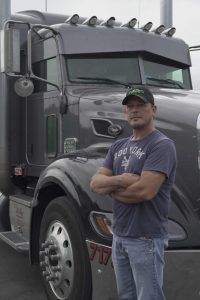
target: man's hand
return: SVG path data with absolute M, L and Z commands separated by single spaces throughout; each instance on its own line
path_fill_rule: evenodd
M 121 183 L 121 187 L 126 188 L 132 184 L 138 181 L 140 177 L 139 175 L 130 173 L 124 173 L 120 175 L 118 175 L 116 176 Z

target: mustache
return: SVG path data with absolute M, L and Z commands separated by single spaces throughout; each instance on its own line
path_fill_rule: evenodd
M 137 114 L 133 114 L 129 116 L 130 119 L 137 118 L 142 118 L 142 116 Z

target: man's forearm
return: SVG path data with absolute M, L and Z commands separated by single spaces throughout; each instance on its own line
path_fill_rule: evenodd
M 101 194 L 110 194 L 110 193 L 118 191 L 125 188 L 129 186 L 135 182 L 139 179 L 139 176 L 127 173 L 124 173 L 124 174 L 113 176 L 107 176 L 103 174 L 97 174 L 93 176 L 90 186 L 92 191 Z
M 136 196 L 134 193 L 128 193 L 130 192 L 126 190 L 128 189 L 126 189 L 122 190 L 114 191 L 110 193 L 111 197 L 115 198 L 115 199 L 128 204 L 129 203 L 138 203 L 143 202 L 146 200 L 140 197 L 138 197 L 138 193 Z
M 119 183 L 116 177 L 118 176 L 108 176 L 101 174 L 97 174 L 92 177 L 92 178 L 90 186 L 92 191 L 96 193 L 106 195 L 104 194 L 109 194 L 114 191 L 118 189 L 119 187 Z
M 127 203 L 138 203 L 146 201 L 153 200 L 156 195 L 159 191 L 160 187 L 163 183 L 165 179 L 165 175 L 157 172 L 155 172 L 146 171 L 142 173 L 141 177 L 138 177 L 138 181 L 136 181 L 132 184 L 123 189 L 114 191 L 111 194 L 112 197 L 122 202 Z
M 110 187 L 102 188 L 104 187 L 99 187 L 96 189 L 92 191 L 94 192 L 101 195 L 110 195 L 111 193 L 116 191 L 116 186 L 111 186 Z

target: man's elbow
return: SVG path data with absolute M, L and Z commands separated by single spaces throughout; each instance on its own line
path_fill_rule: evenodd
M 95 180 L 92 179 L 90 182 L 90 188 L 92 192 L 96 192 L 96 189 Z
M 92 192 L 100 194 L 101 192 L 101 190 L 98 185 L 95 179 L 96 178 L 92 178 L 90 182 L 90 189 Z
M 145 201 L 152 201 L 155 197 L 157 193 L 157 191 L 149 190 L 148 189 L 146 190 L 144 189 L 141 194 L 140 198 L 144 200 Z
M 91 191 L 97 194 L 102 195 L 106 195 L 106 194 L 105 190 L 101 188 L 94 184 L 96 183 L 92 182 L 90 185 L 90 187 Z

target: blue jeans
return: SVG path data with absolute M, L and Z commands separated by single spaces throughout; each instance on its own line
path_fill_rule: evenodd
M 113 234 L 112 257 L 116 279 L 119 298 L 121 300 L 166 300 L 162 290 L 163 278 L 164 256 L 164 249 L 167 244 L 167 239 L 151 239 L 143 237 L 139 238 L 135 238 L 119 237 Z

